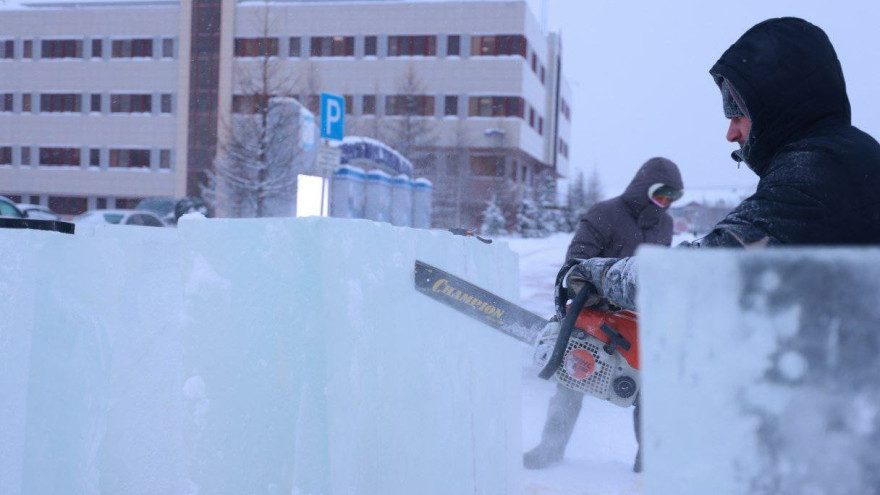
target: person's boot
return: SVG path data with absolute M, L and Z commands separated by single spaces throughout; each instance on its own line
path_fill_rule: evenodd
M 561 461 L 564 455 L 564 448 L 560 449 L 556 446 L 552 446 L 546 443 L 542 442 L 535 447 L 523 455 L 523 466 L 527 469 L 533 470 L 546 468 Z
M 542 434 L 541 442 L 535 447 L 523 455 L 523 466 L 528 469 L 542 469 L 559 462 L 563 459 L 566 447 L 572 433 L 582 405 L 583 394 L 557 384 L 557 391 L 550 401 L 548 409 L 547 418 Z
M 635 407 L 633 412 L 634 426 L 635 433 L 638 446 L 638 450 L 636 456 L 633 467 L 633 471 L 636 473 L 642 473 L 641 443 L 640 432 L 640 403 L 637 397 L 635 403 Z

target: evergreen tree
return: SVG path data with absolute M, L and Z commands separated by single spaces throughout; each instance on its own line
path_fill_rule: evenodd
M 498 206 L 496 196 L 493 194 L 491 200 L 487 201 L 485 210 L 483 212 L 483 222 L 481 228 L 481 233 L 488 236 L 505 235 L 508 233 L 506 227 L 507 222 L 500 207 Z
M 564 231 L 568 230 L 568 222 L 565 214 L 560 208 L 557 202 L 557 181 L 554 173 L 549 171 L 545 171 L 537 178 L 536 203 L 539 210 L 538 217 L 541 229 L 549 233 Z
M 589 209 L 594 204 L 602 200 L 603 194 L 598 172 L 595 168 L 592 173 L 584 195 L 583 202 L 585 209 Z
M 537 201 L 531 197 L 530 191 L 527 191 L 520 200 L 517 205 L 516 233 L 525 238 L 545 237 L 548 233 L 541 222 L 541 210 Z

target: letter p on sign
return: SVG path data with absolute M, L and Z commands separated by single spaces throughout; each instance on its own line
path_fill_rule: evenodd
M 341 96 L 327 93 L 321 93 L 321 137 L 325 139 L 338 140 L 342 140 L 344 136 L 345 99 Z

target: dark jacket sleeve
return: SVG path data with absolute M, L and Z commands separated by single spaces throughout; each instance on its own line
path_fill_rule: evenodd
M 838 228 L 839 219 L 829 213 L 840 210 L 841 197 L 831 194 L 836 188 L 832 186 L 836 179 L 831 172 L 835 168 L 818 162 L 822 158 L 813 153 L 789 153 L 779 154 L 774 160 L 777 169 L 761 180 L 755 194 L 745 200 L 725 218 L 705 237 L 693 243 L 693 247 L 743 247 L 753 245 L 798 244 L 823 244 L 823 237 Z
M 580 220 L 577 230 L 568 248 L 566 255 L 566 261 L 573 258 L 586 259 L 603 256 L 605 247 L 611 242 L 611 233 L 606 222 L 601 221 L 602 213 L 600 205 L 593 205 Z

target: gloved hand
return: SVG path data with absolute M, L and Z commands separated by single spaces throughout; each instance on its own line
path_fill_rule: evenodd
M 539 367 L 543 368 L 546 364 L 553 352 L 560 330 L 560 324 L 554 316 L 541 331 L 535 345 L 533 356 L 534 363 Z
M 600 285 L 599 280 L 595 280 L 595 275 L 596 271 L 590 269 L 590 259 L 571 267 L 563 280 L 569 291 L 569 296 L 572 300 L 586 285 L 590 293 L 589 297 L 585 303 L 585 307 L 589 307 L 597 305 L 602 300 L 602 294 L 599 289 Z

